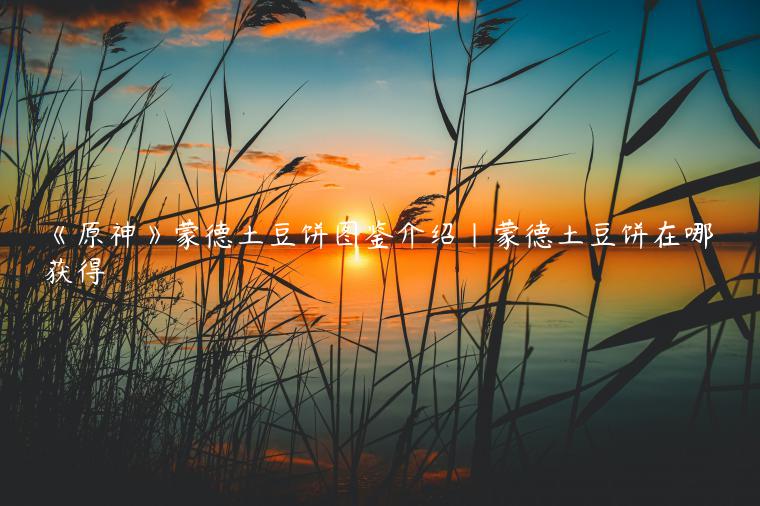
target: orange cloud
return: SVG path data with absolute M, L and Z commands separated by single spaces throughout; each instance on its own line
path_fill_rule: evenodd
M 184 32 L 177 36 L 165 39 L 168 44 L 178 46 L 202 46 L 207 44 L 210 42 L 218 42 L 229 39 L 229 32 L 219 28 L 215 28 L 205 32 L 200 32 L 196 33 L 192 32 Z
M 213 162 L 194 157 L 196 160 L 184 163 L 184 168 L 200 171 L 209 172 L 213 172 Z M 228 173 L 247 176 L 258 177 L 261 176 L 236 168 L 228 170 Z M 224 168 L 217 165 L 218 174 L 222 172 Z
M 260 151 L 247 151 L 241 158 L 245 161 L 252 163 L 264 161 L 279 165 L 285 164 L 284 158 L 280 155 L 276 153 L 271 153 Z
M 280 168 L 291 160 L 278 153 L 254 150 L 246 152 L 241 158 L 245 162 L 252 164 L 263 163 L 271 168 Z M 196 155 L 183 158 L 185 168 L 211 172 L 212 162 Z M 319 162 L 343 166 L 358 170 L 359 164 L 352 163 L 345 157 L 326 154 L 321 154 L 316 156 Z M 298 176 L 309 176 L 319 174 L 322 170 L 318 164 L 304 159 L 292 173 Z M 167 155 L 171 152 L 173 145 L 169 144 L 158 144 L 140 150 L 140 154 Z M 206 143 L 180 143 L 179 149 L 210 149 L 212 144 Z M 251 175 L 250 166 L 241 168 L 233 168 L 230 172 Z M 336 184 L 335 189 L 340 187 Z
M 165 31 L 175 28 L 185 28 L 196 29 L 212 25 L 222 25 L 228 18 L 225 12 L 229 10 L 229 3 L 219 0 L 115 0 L 103 1 L 81 0 L 69 0 L 65 2 L 58 0 L 28 0 L 24 3 L 34 11 L 50 19 L 66 22 L 79 29 L 96 29 L 102 31 L 119 22 L 128 21 L 152 30 Z
M 423 161 L 427 160 L 427 157 L 423 155 L 413 155 L 407 156 L 397 158 L 390 161 L 391 164 L 397 164 L 409 162 L 419 161 Z
M 69 45 L 96 45 L 100 44 L 100 38 L 99 34 L 93 34 L 89 28 L 83 28 L 70 24 L 65 26 L 61 34 L 61 43 Z M 40 33 L 43 37 L 57 39 L 60 29 L 60 24 L 48 22 L 41 27 Z
M 359 163 L 353 162 L 346 157 L 332 154 L 320 153 L 310 159 L 304 159 L 298 165 L 294 173 L 299 176 L 309 176 L 319 173 L 324 169 L 323 165 L 328 165 L 335 166 L 357 171 L 361 168 Z M 287 157 L 279 153 L 260 151 L 248 151 L 241 157 L 243 161 L 253 164 L 259 164 L 263 163 L 273 167 L 280 168 L 290 161 L 292 157 Z
M 165 32 L 178 29 L 180 33 L 167 38 L 167 43 L 175 45 L 195 46 L 223 40 L 229 37 L 231 21 L 234 15 L 230 3 L 222 0 L 113 0 L 107 1 L 73 0 L 62 2 L 55 0 L 28 0 L 30 10 L 43 15 L 48 21 L 65 22 L 68 26 L 64 33 L 64 41 L 71 44 L 98 43 L 99 35 L 91 32 L 104 30 L 118 22 L 127 21 L 151 30 Z M 431 29 L 439 28 L 444 20 L 456 19 L 457 0 L 331 0 L 327 1 L 315 1 L 313 5 L 303 4 L 307 12 L 307 18 L 285 17 L 279 22 L 248 33 L 255 33 L 264 37 L 292 37 L 318 42 L 329 42 L 374 29 L 382 22 L 398 30 L 417 33 L 427 31 L 429 18 Z M 472 4 L 467 2 L 462 5 L 462 15 L 466 18 L 472 13 Z M 46 23 L 48 32 L 53 26 Z
M 268 38 L 288 36 L 318 42 L 329 42 L 348 37 L 354 34 L 365 32 L 377 27 L 376 22 L 367 16 L 365 12 L 353 10 L 343 11 L 337 11 L 330 9 L 327 14 L 318 14 L 314 17 L 288 19 L 281 23 L 273 24 L 264 27 L 259 31 L 260 35 Z
M 337 184 L 333 183 L 326 183 L 322 185 L 322 188 L 326 189 L 330 189 L 339 190 L 343 189 L 343 187 Z
M 211 162 L 200 160 L 202 161 L 195 161 L 189 162 L 184 164 L 185 168 L 211 172 L 212 168 Z
M 307 19 L 293 18 L 284 19 L 282 23 L 266 26 L 258 33 L 266 37 L 282 37 L 287 36 L 319 42 L 328 42 L 371 30 L 378 27 L 378 21 L 383 21 L 395 29 L 415 33 L 425 33 L 429 27 L 436 30 L 442 24 L 434 20 L 456 19 L 457 0 L 409 0 L 402 2 L 395 0 L 332 0 L 328 2 L 321 2 L 319 7 L 307 10 Z M 472 14 L 472 4 L 462 5 L 462 15 L 466 18 Z
M 128 85 L 120 88 L 121 93 L 132 94 L 141 94 L 148 91 L 152 87 L 149 85 Z
M 317 155 L 318 161 L 330 165 L 345 168 L 351 170 L 359 171 L 361 167 L 359 163 L 351 162 L 347 157 L 343 156 L 322 153 Z
M 319 167 L 315 164 L 311 162 L 306 161 L 302 161 L 297 167 L 294 173 L 299 176 L 307 176 L 314 175 L 320 172 Z
M 330 5 L 336 7 L 341 7 L 375 13 L 380 19 L 401 30 L 413 33 L 419 33 L 426 32 L 428 28 L 428 19 L 431 19 L 430 28 L 439 28 L 440 24 L 433 20 L 455 19 L 457 10 L 457 0 L 412 0 L 401 2 L 394 0 L 331 0 Z M 468 17 L 472 11 L 472 2 L 462 2 L 461 8 L 463 17 Z
M 141 149 L 140 152 L 142 154 L 152 153 L 153 154 L 166 154 L 170 153 L 174 146 L 170 144 L 157 144 L 145 149 Z M 205 148 L 209 148 L 211 145 L 207 143 L 179 143 L 179 149 Z

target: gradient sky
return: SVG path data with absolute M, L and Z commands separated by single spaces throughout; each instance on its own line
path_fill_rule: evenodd
M 465 59 L 456 34 L 455 1 L 335 0 L 310 8 L 308 21 L 295 20 L 239 40 L 228 59 L 226 69 L 233 114 L 233 149 L 238 148 L 292 90 L 309 81 L 253 147 L 253 153 L 233 177 L 232 193 L 253 191 L 263 175 L 302 155 L 320 171 L 314 183 L 300 189 L 283 217 L 296 225 L 323 220 L 329 227 L 347 214 L 369 225 L 372 204 L 395 215 L 416 196 L 445 190 L 451 144 L 434 103 L 425 27 L 431 18 L 438 81 L 448 113 L 454 118 L 463 82 Z M 495 154 L 549 105 L 582 71 L 614 50 L 615 55 L 581 82 L 505 160 L 571 153 L 558 159 L 489 169 L 479 180 L 462 223 L 479 222 L 482 232 L 488 227 L 494 182 L 501 182 L 500 218 L 519 218 L 526 224 L 544 220 L 559 234 L 570 224 L 579 229 L 582 222 L 582 193 L 592 125 L 596 134 L 596 157 L 589 189 L 592 221 L 606 218 L 642 20 L 642 2 L 525 0 L 508 11 L 519 19 L 510 32 L 475 65 L 473 84 L 484 84 L 599 32 L 609 33 L 521 77 L 473 96 L 468 113 L 466 163 L 474 163 L 482 153 Z M 163 40 L 163 44 L 95 109 L 100 126 L 116 119 L 144 87 L 165 74 L 169 91 L 153 111 L 146 137 L 153 146 L 172 142 L 163 115 L 167 114 L 176 133 L 219 56 L 230 22 L 230 6 L 210 0 L 198 0 L 168 5 L 164 2 L 74 2 L 66 10 L 48 1 L 31 2 L 29 54 L 31 65 L 45 66 L 60 21 L 67 23 L 56 75 L 67 85 L 80 73 L 91 87 L 99 57 L 99 33 L 115 21 L 131 20 L 124 46 L 130 53 Z M 739 130 L 721 96 L 714 76 L 709 72 L 676 115 L 654 139 L 626 161 L 618 203 L 623 207 L 683 181 L 673 160 L 677 159 L 692 179 L 758 160 L 756 149 Z M 642 71 L 644 76 L 705 49 L 695 1 L 661 1 L 652 15 Z M 716 232 L 748 231 L 756 228 L 758 187 L 755 181 L 700 195 L 697 202 Z M 756 42 L 719 54 L 734 98 L 757 132 L 760 127 L 760 45 Z M 760 31 L 760 3 L 753 1 L 704 1 L 715 45 Z M 703 58 L 642 87 L 633 118 L 632 131 L 696 74 L 710 66 Z M 196 146 L 181 150 L 184 163 L 197 170 L 207 203 L 211 201 L 209 103 L 205 101 L 184 142 Z M 684 201 L 624 219 L 617 225 L 642 219 L 654 230 L 664 219 L 683 225 L 688 224 L 688 204 Z M 217 143 L 225 145 L 221 79 L 212 88 Z M 173 203 L 184 191 L 178 171 L 173 167 L 159 189 Z M 132 168 L 126 162 L 118 181 L 128 186 Z M 104 174 L 112 169 L 116 153 L 100 161 Z M 161 166 L 165 155 L 159 153 L 147 166 Z M 6 169 L 0 181 L 15 182 Z M 482 9 L 498 5 L 489 0 Z

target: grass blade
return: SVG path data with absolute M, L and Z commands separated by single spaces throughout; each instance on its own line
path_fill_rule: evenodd
M 498 162 L 518 144 L 524 137 L 528 135 L 533 128 L 540 123 L 540 122 L 573 87 L 579 83 L 582 79 L 614 54 L 612 53 L 591 66 L 575 79 L 548 107 L 543 113 L 519 134 L 509 142 L 509 144 L 487 163 L 475 170 L 468 176 L 463 179 L 449 191 L 449 194 L 453 193 L 468 183 L 490 167 Z
M 329 302 L 318 298 L 311 295 L 302 289 L 298 287 L 292 283 L 277 275 L 271 272 L 269 272 L 263 269 L 259 269 L 262 273 L 268 276 L 276 281 L 280 284 L 297 293 L 317 301 L 325 303 L 329 303 Z
M 706 70 L 700 73 L 682 88 L 653 114 L 631 137 L 626 143 L 623 150 L 624 156 L 629 156 L 641 147 L 658 133 L 678 110 L 681 105 L 708 71 Z
M 525 66 L 495 81 L 469 91 L 468 94 L 471 94 L 505 82 L 525 73 L 545 63 L 590 41 L 606 33 L 604 32 L 592 36 L 576 43 L 552 55 Z
M 647 209 L 672 202 L 708 191 L 744 181 L 760 176 L 760 162 L 755 162 L 724 171 L 720 173 L 693 180 L 664 191 L 641 201 L 615 214 L 617 216 Z
M 448 133 L 452 140 L 456 142 L 457 138 L 457 132 L 450 120 L 444 106 L 438 89 L 435 71 L 432 43 L 432 37 L 429 29 L 428 31 L 429 39 L 429 47 L 431 64 L 432 78 L 437 105 Z
M 722 68 L 715 49 L 711 40 L 711 36 L 701 0 L 697 0 L 697 5 L 699 13 L 706 45 L 709 53 L 712 66 L 714 71 L 722 94 L 737 124 L 747 137 L 756 147 L 760 148 L 760 141 L 749 122 L 734 101 L 729 92 L 724 72 Z
M 232 134 L 231 115 L 228 94 L 228 88 L 226 78 L 226 70 L 224 70 L 223 75 L 223 95 L 224 103 L 225 123 L 228 146 L 232 146 L 232 140 L 231 138 Z
M 226 170 L 229 171 L 246 152 L 284 107 L 307 83 L 304 83 L 296 89 L 275 111 L 260 128 L 245 144 L 235 156 L 229 164 Z
M 617 333 L 605 339 L 590 349 L 590 351 L 596 351 L 624 345 L 649 339 L 662 334 L 667 331 L 678 332 L 712 324 L 736 317 L 745 314 L 760 310 L 760 296 L 747 296 L 728 300 L 722 300 L 707 304 L 690 304 L 682 309 L 664 314 L 639 323 Z
M 592 233 L 591 229 L 587 203 L 588 185 L 592 167 L 594 155 L 595 141 L 593 129 L 589 124 L 589 126 L 591 133 L 591 147 L 587 169 L 584 184 L 583 199 L 585 224 L 587 237 L 592 237 Z M 592 278 L 595 282 L 601 282 L 601 272 L 595 249 L 590 242 L 587 247 L 590 261 L 590 266 Z

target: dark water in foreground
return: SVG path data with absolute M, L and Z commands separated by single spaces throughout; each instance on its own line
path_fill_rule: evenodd
M 681 308 L 704 289 L 696 257 L 691 247 L 658 249 L 613 248 L 609 253 L 591 340 L 591 345 L 635 323 Z M 635 437 L 644 431 L 664 434 L 681 432 L 689 421 L 705 367 L 706 335 L 705 331 L 659 356 L 590 421 L 589 428 L 620 437 Z M 532 355 L 528 362 L 522 404 L 574 387 L 586 318 L 565 309 L 533 306 L 530 313 Z M 374 349 L 378 328 L 382 283 L 377 251 L 346 249 L 342 335 Z M 318 327 L 337 332 L 341 248 L 327 245 L 323 251 L 314 251 L 299 258 L 286 278 L 328 304 L 301 298 L 309 316 L 325 315 Z M 562 304 L 586 314 L 592 288 L 587 252 L 581 248 L 572 248 L 549 268 L 545 276 L 521 296 L 521 300 Z M 427 302 L 434 250 L 419 245 L 414 251 L 399 251 L 399 276 L 405 311 L 423 310 Z M 712 385 L 741 385 L 744 376 L 746 344 L 733 322 L 727 322 L 712 372 Z M 549 443 L 565 430 L 571 405 L 567 401 L 523 419 L 519 426 L 539 447 Z M 379 343 L 378 378 L 407 361 L 399 318 L 383 319 Z M 464 300 L 472 303 L 482 294 L 485 284 L 488 248 L 462 248 L 460 278 L 465 287 Z M 502 376 L 519 364 L 523 355 L 526 308 L 517 306 L 508 318 L 499 369 Z M 645 347 L 643 343 L 590 353 L 585 377 L 590 381 L 630 361 Z M 450 315 L 434 318 L 429 335 L 442 338 L 437 349 L 438 363 L 457 356 L 456 318 Z M 408 414 L 410 399 L 408 392 L 400 396 L 372 423 L 377 436 L 399 427 Z M 714 411 L 728 428 L 739 418 L 740 390 L 712 393 Z M 455 303 L 453 251 L 444 251 L 435 305 Z M 737 275 L 747 252 L 747 244 L 721 244 L 717 248 L 727 279 Z M 453 401 L 456 382 L 456 363 L 452 362 L 436 370 L 438 405 L 446 406 Z M 379 406 L 409 380 L 408 368 L 402 368 L 378 386 L 375 403 Z M 467 316 L 460 347 L 465 355 L 476 352 L 467 330 L 479 340 L 482 312 Z M 531 270 L 555 250 L 534 250 L 521 265 L 514 286 L 520 288 Z M 287 261 L 308 251 L 301 247 L 265 249 L 270 265 Z M 342 372 L 345 401 L 352 377 L 355 346 L 345 345 Z M 415 314 L 406 320 L 413 353 L 418 351 L 424 316 Z M 363 349 L 358 355 L 358 384 L 370 381 L 373 355 Z M 154 250 L 153 265 L 171 267 L 176 249 L 168 246 Z M 269 321 L 277 322 L 297 314 L 294 302 L 276 307 Z M 398 313 L 395 286 L 389 284 L 385 299 L 384 317 Z M 518 371 L 504 379 L 504 392 L 514 400 L 519 379 Z M 425 375 L 421 405 L 432 406 L 432 374 Z M 471 410 L 474 401 L 474 378 L 469 384 L 462 411 Z M 337 341 L 326 333 L 319 346 L 323 357 L 329 356 L 329 346 Z M 185 293 L 193 294 L 195 280 L 193 272 L 184 272 Z M 756 392 L 750 402 L 753 418 L 759 414 Z M 501 397 L 497 396 L 496 417 L 506 412 Z M 377 447 L 381 454 L 396 441 L 392 437 Z M 507 257 L 501 250 L 494 263 L 499 266 Z M 463 432 L 462 441 L 466 446 L 471 437 L 471 430 Z M 738 293 L 746 295 L 751 284 L 745 282 Z M 191 253 L 180 252 L 180 263 L 191 258 Z M 465 379 L 473 363 L 464 360 Z M 432 350 L 426 356 L 426 365 L 432 365 Z M 584 393 L 583 404 L 596 390 Z
M 742 429 L 760 420 L 758 388 L 751 389 L 748 418 L 741 419 L 741 387 L 745 371 L 747 344 L 732 320 L 725 325 L 710 379 L 714 387 L 709 406 L 703 402 L 695 424 L 690 424 L 706 363 L 706 330 L 660 355 L 597 412 L 576 436 L 574 463 L 542 458 L 562 446 L 570 414 L 570 401 L 565 400 L 519 419 L 519 432 L 533 466 L 542 460 L 550 471 L 533 472 L 520 465 L 520 452 L 510 450 L 511 468 L 525 474 L 509 475 L 511 490 L 522 490 L 529 498 L 535 491 L 533 481 L 564 479 L 573 488 L 579 482 L 590 495 L 622 485 L 635 490 L 644 479 L 647 487 L 658 487 L 664 473 L 680 473 L 672 487 L 698 490 L 704 483 L 721 493 L 747 485 L 745 462 L 756 462 L 759 437 Z M 408 418 L 411 403 L 406 348 L 403 337 L 394 281 L 388 284 L 380 317 L 383 288 L 378 252 L 326 246 L 324 250 L 266 248 L 262 258 L 268 270 L 297 259 L 281 276 L 322 301 L 300 297 L 309 321 L 323 315 L 313 330 L 319 353 L 325 362 L 337 346 L 341 261 L 345 252 L 341 333 L 343 337 L 341 441 L 350 439 L 351 421 L 349 410 L 356 358 L 357 403 L 372 382 L 374 349 L 377 353 L 377 383 L 371 413 L 379 413 L 371 422 L 362 461 L 362 480 L 376 484 L 381 481 L 399 436 L 396 432 Z M 526 365 L 522 405 L 574 388 L 586 319 L 568 308 L 586 314 L 593 287 L 586 249 L 573 247 L 549 267 L 541 279 L 518 297 L 522 301 L 556 304 L 568 307 L 530 307 L 530 344 L 533 350 Z M 704 290 L 697 257 L 691 248 L 610 249 L 590 344 L 647 319 L 682 308 Z M 421 418 L 431 416 L 435 408 L 444 411 L 454 402 L 457 382 L 457 352 L 460 348 L 462 384 L 460 427 L 456 468 L 466 477 L 472 453 L 476 380 L 472 377 L 476 341 L 480 338 L 482 311 L 466 316 L 460 341 L 453 314 L 433 317 L 427 341 L 439 340 L 436 349 L 427 351 L 423 367 L 427 372 L 435 360 L 441 366 L 423 375 L 420 397 Z M 412 354 L 419 350 L 425 314 L 415 313 L 426 308 L 435 252 L 427 245 L 398 252 L 400 291 L 407 317 L 406 324 Z M 494 418 L 506 414 L 505 395 L 513 405 L 517 396 L 525 342 L 526 306 L 516 306 L 507 319 L 498 370 L 503 381 L 495 400 Z M 193 336 L 196 315 L 193 300 L 201 269 L 186 269 L 179 274 L 185 299 L 172 308 L 181 321 L 173 326 L 168 345 L 191 357 L 195 349 L 184 340 Z M 329 409 L 318 374 L 312 371 L 307 382 L 317 401 L 304 403 L 298 415 L 316 446 L 324 450 L 317 460 L 328 475 L 330 437 L 314 406 L 326 414 Z M 488 248 L 463 247 L 460 257 L 460 278 L 465 306 L 479 299 L 487 279 Z M 273 430 L 263 459 L 277 471 L 291 464 L 294 474 L 307 476 L 313 465 L 296 442 L 297 456 L 290 460 L 291 433 Z M 648 343 L 639 343 L 590 353 L 585 377 L 587 383 L 632 361 Z M 304 329 L 294 299 L 288 296 L 267 315 L 267 329 L 289 320 L 266 343 L 275 350 L 294 328 Z M 454 251 L 443 251 L 434 306 L 445 306 L 456 302 Z M 737 276 L 747 255 L 749 244 L 718 244 L 717 250 L 726 278 Z M 437 456 L 446 442 L 433 440 L 427 422 L 416 428 L 413 458 L 422 461 Z M 195 259 L 197 254 L 161 245 L 152 250 L 151 266 L 160 270 Z M 519 267 L 508 299 L 514 300 L 532 270 L 556 250 L 533 250 Z M 423 482 L 441 482 L 446 475 L 447 457 L 431 465 L 423 476 Z M 692 457 L 677 446 L 686 433 L 706 448 Z M 231 393 L 242 387 L 240 367 L 232 367 L 224 383 Z M 501 455 L 510 425 L 494 430 L 494 455 Z M 281 426 L 290 424 L 288 409 L 279 399 L 272 408 L 283 415 Z M 582 394 L 581 409 L 600 390 L 597 386 Z M 275 352 L 273 364 L 284 364 L 286 346 Z M 284 377 L 296 372 L 291 358 L 280 373 Z M 207 308 L 215 307 L 216 288 L 211 283 Z M 443 433 L 450 437 L 452 420 L 441 418 Z M 506 259 L 506 252 L 498 251 L 493 266 L 499 267 Z M 159 318 L 154 329 L 159 337 L 167 330 Z M 744 282 L 737 295 L 748 295 L 752 283 Z M 262 383 L 275 379 L 270 370 L 263 372 Z M 307 368 L 315 368 L 309 352 L 304 354 Z M 158 351 L 165 345 L 159 340 L 148 345 Z M 754 361 L 752 379 L 757 382 L 759 366 Z M 711 327 L 712 340 L 719 333 L 720 323 Z M 207 449 L 224 448 L 225 442 L 216 441 Z M 710 466 L 726 469 L 717 477 Z M 302 334 L 294 347 L 308 343 Z M 253 346 L 255 338 L 235 346 Z M 741 462 L 732 461 L 740 447 Z M 369 348 L 357 351 L 356 341 Z M 613 485 L 599 487 L 608 478 Z M 290 290 L 280 287 L 283 296 Z

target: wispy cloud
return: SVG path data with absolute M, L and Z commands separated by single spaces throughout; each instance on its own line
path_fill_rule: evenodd
M 187 170 L 195 170 L 207 172 L 211 172 L 213 168 L 213 165 L 211 161 L 201 159 L 197 157 L 193 157 L 194 160 L 184 164 L 184 168 Z M 229 173 L 247 176 L 260 177 L 260 175 L 247 171 L 234 168 L 229 171 Z M 217 171 L 222 171 L 224 168 L 217 166 Z
M 295 174 L 299 176 L 309 176 L 317 174 L 321 172 L 320 168 L 315 164 L 311 162 L 307 161 L 302 161 L 295 170 Z
M 61 41 L 63 44 L 80 46 L 85 45 L 93 46 L 100 44 L 100 34 L 95 30 L 90 27 L 82 27 L 72 23 L 66 23 L 62 31 L 60 21 L 65 21 L 56 17 L 48 17 L 40 29 L 40 33 L 43 37 L 55 39 L 61 33 Z
M 339 167 L 357 171 L 361 169 L 361 165 L 357 162 L 351 161 L 348 157 L 339 155 L 324 153 L 320 153 L 313 156 L 307 156 L 298 166 L 295 172 L 296 175 L 303 176 L 316 174 L 325 170 L 325 165 Z M 277 152 L 255 151 L 248 151 L 240 158 L 245 162 L 252 164 L 263 164 L 272 168 L 279 168 L 283 166 L 291 160 L 294 156 L 287 156 Z
M 136 94 L 138 95 L 148 91 L 151 87 L 151 85 L 137 85 L 131 84 L 133 85 L 128 85 L 118 88 L 122 93 L 129 94 Z
M 157 144 L 141 150 L 140 151 L 141 154 L 145 154 L 149 152 L 156 155 L 167 154 L 171 152 L 173 145 L 169 144 Z M 208 143 L 180 143 L 178 148 L 182 149 L 209 148 L 212 146 Z
M 323 190 L 324 189 L 333 190 L 342 190 L 343 188 L 342 186 L 334 183 L 326 183 L 322 185 Z
M 341 167 L 346 169 L 358 171 L 361 169 L 361 165 L 359 163 L 350 161 L 347 157 L 343 156 L 330 154 L 321 153 L 317 155 L 317 160 L 322 163 L 333 166 Z
M 275 153 L 260 151 L 248 151 L 240 158 L 243 160 L 251 163 L 262 162 L 266 162 L 278 165 L 281 165 L 285 163 L 285 158 L 279 154 Z
M 326 153 L 320 153 L 313 156 L 307 156 L 297 167 L 293 173 L 298 176 L 311 176 L 322 172 L 331 167 L 337 167 L 357 171 L 361 170 L 361 165 L 345 156 Z M 253 166 L 262 167 L 273 170 L 280 168 L 290 161 L 293 157 L 281 153 L 256 150 L 252 150 L 245 153 L 241 158 L 242 168 L 241 173 L 249 173 Z M 186 168 L 211 171 L 211 162 L 197 155 L 183 156 Z M 140 150 L 140 154 L 167 155 L 171 152 L 173 145 L 169 144 L 157 144 Z M 211 143 L 194 143 L 188 142 L 179 144 L 180 150 L 211 149 Z M 227 150 L 218 146 L 217 150 Z M 327 184 L 324 188 L 330 188 Z
M 428 159 L 428 157 L 423 155 L 409 155 L 411 156 L 406 156 L 395 158 L 390 161 L 390 164 L 402 164 L 410 162 L 424 161 Z
M 170 45 L 187 47 L 188 46 L 202 46 L 212 42 L 217 42 L 225 40 L 229 38 L 229 32 L 219 28 L 215 28 L 205 31 L 196 32 L 188 31 L 182 31 L 177 35 L 166 39 L 166 43 Z
M 331 8 L 321 13 L 314 13 L 315 17 L 287 19 L 282 23 L 269 25 L 261 29 L 260 35 L 268 38 L 281 37 L 289 37 L 307 40 L 314 42 L 324 43 L 331 42 L 349 37 L 355 34 L 365 32 L 378 27 L 377 23 L 363 12 L 354 10 L 340 11 Z
M 458 0 L 410 0 L 402 2 L 395 0 L 338 0 L 329 2 L 331 5 L 340 6 L 350 9 L 357 9 L 367 14 L 372 14 L 397 29 L 413 33 L 422 33 L 427 31 L 429 18 L 431 28 L 436 29 L 440 27 L 442 20 L 456 18 Z M 466 18 L 470 16 L 472 9 L 471 2 L 462 2 L 461 7 L 462 15 Z

